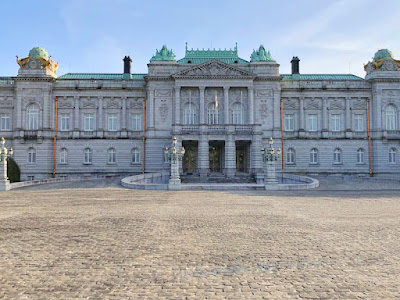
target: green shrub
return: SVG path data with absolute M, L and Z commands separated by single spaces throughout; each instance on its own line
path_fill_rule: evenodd
M 10 157 L 7 160 L 7 175 L 11 183 L 20 181 L 20 169 L 17 163 Z

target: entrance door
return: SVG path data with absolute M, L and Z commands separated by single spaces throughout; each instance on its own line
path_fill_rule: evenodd
M 216 173 L 221 173 L 222 171 L 222 148 L 220 145 L 214 144 L 216 145 L 210 145 L 209 154 L 209 167 L 211 172 Z
M 196 172 L 197 167 L 198 147 L 198 142 L 196 141 L 184 141 L 183 140 L 182 145 L 185 149 L 185 154 L 183 158 L 182 164 L 182 168 L 184 173 L 190 175 Z
M 236 167 L 237 171 L 242 172 L 246 172 L 246 151 L 244 147 L 243 146 L 239 147 L 239 145 L 236 149 Z

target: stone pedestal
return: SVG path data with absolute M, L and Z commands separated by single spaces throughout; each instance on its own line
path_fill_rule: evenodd
M 6 191 L 10 190 L 10 183 L 7 176 L 7 162 L 5 158 L 4 160 L 0 162 L 0 191 Z
M 269 161 L 267 162 L 266 163 L 266 170 L 265 189 L 267 190 L 271 188 L 273 187 L 271 186 L 276 186 L 278 183 L 276 176 L 275 167 L 275 161 Z
M 170 178 L 168 184 L 168 189 L 171 190 L 180 190 L 181 188 L 181 180 L 179 174 L 179 162 L 176 158 L 176 160 L 171 160 L 171 173 Z

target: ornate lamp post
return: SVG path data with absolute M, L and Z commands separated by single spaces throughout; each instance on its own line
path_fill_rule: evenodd
M 275 163 L 280 156 L 281 155 L 281 151 L 280 147 L 275 153 L 275 150 L 272 145 L 273 145 L 273 141 L 272 136 L 269 140 L 269 147 L 266 151 L 264 147 L 261 149 L 264 165 L 266 168 L 266 175 L 265 188 L 268 189 L 267 185 L 274 185 L 278 183 L 276 177 L 275 167 Z
M 7 158 L 13 155 L 13 150 L 11 147 L 9 151 L 8 150 L 4 145 L 5 145 L 5 141 L 4 137 L 1 138 L 0 147 L 0 191 L 6 191 L 10 189 L 10 183 L 7 176 Z
M 165 148 L 164 151 L 168 158 L 171 164 L 171 173 L 168 185 L 168 189 L 171 190 L 180 190 L 181 188 L 181 181 L 179 173 L 179 161 L 182 161 L 182 159 L 185 153 L 185 150 L 183 146 L 179 151 L 176 145 L 178 140 L 174 136 L 171 149 Z

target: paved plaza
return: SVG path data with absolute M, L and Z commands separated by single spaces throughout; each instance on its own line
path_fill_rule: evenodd
M 284 299 L 398 299 L 400 292 L 400 185 L 398 181 L 321 179 L 321 186 L 315 190 L 293 192 L 237 191 L 233 192 L 180 191 L 176 192 L 128 190 L 120 187 L 117 180 L 110 179 L 101 181 L 71 182 L 55 185 L 43 185 L 0 193 L 0 299 Z

